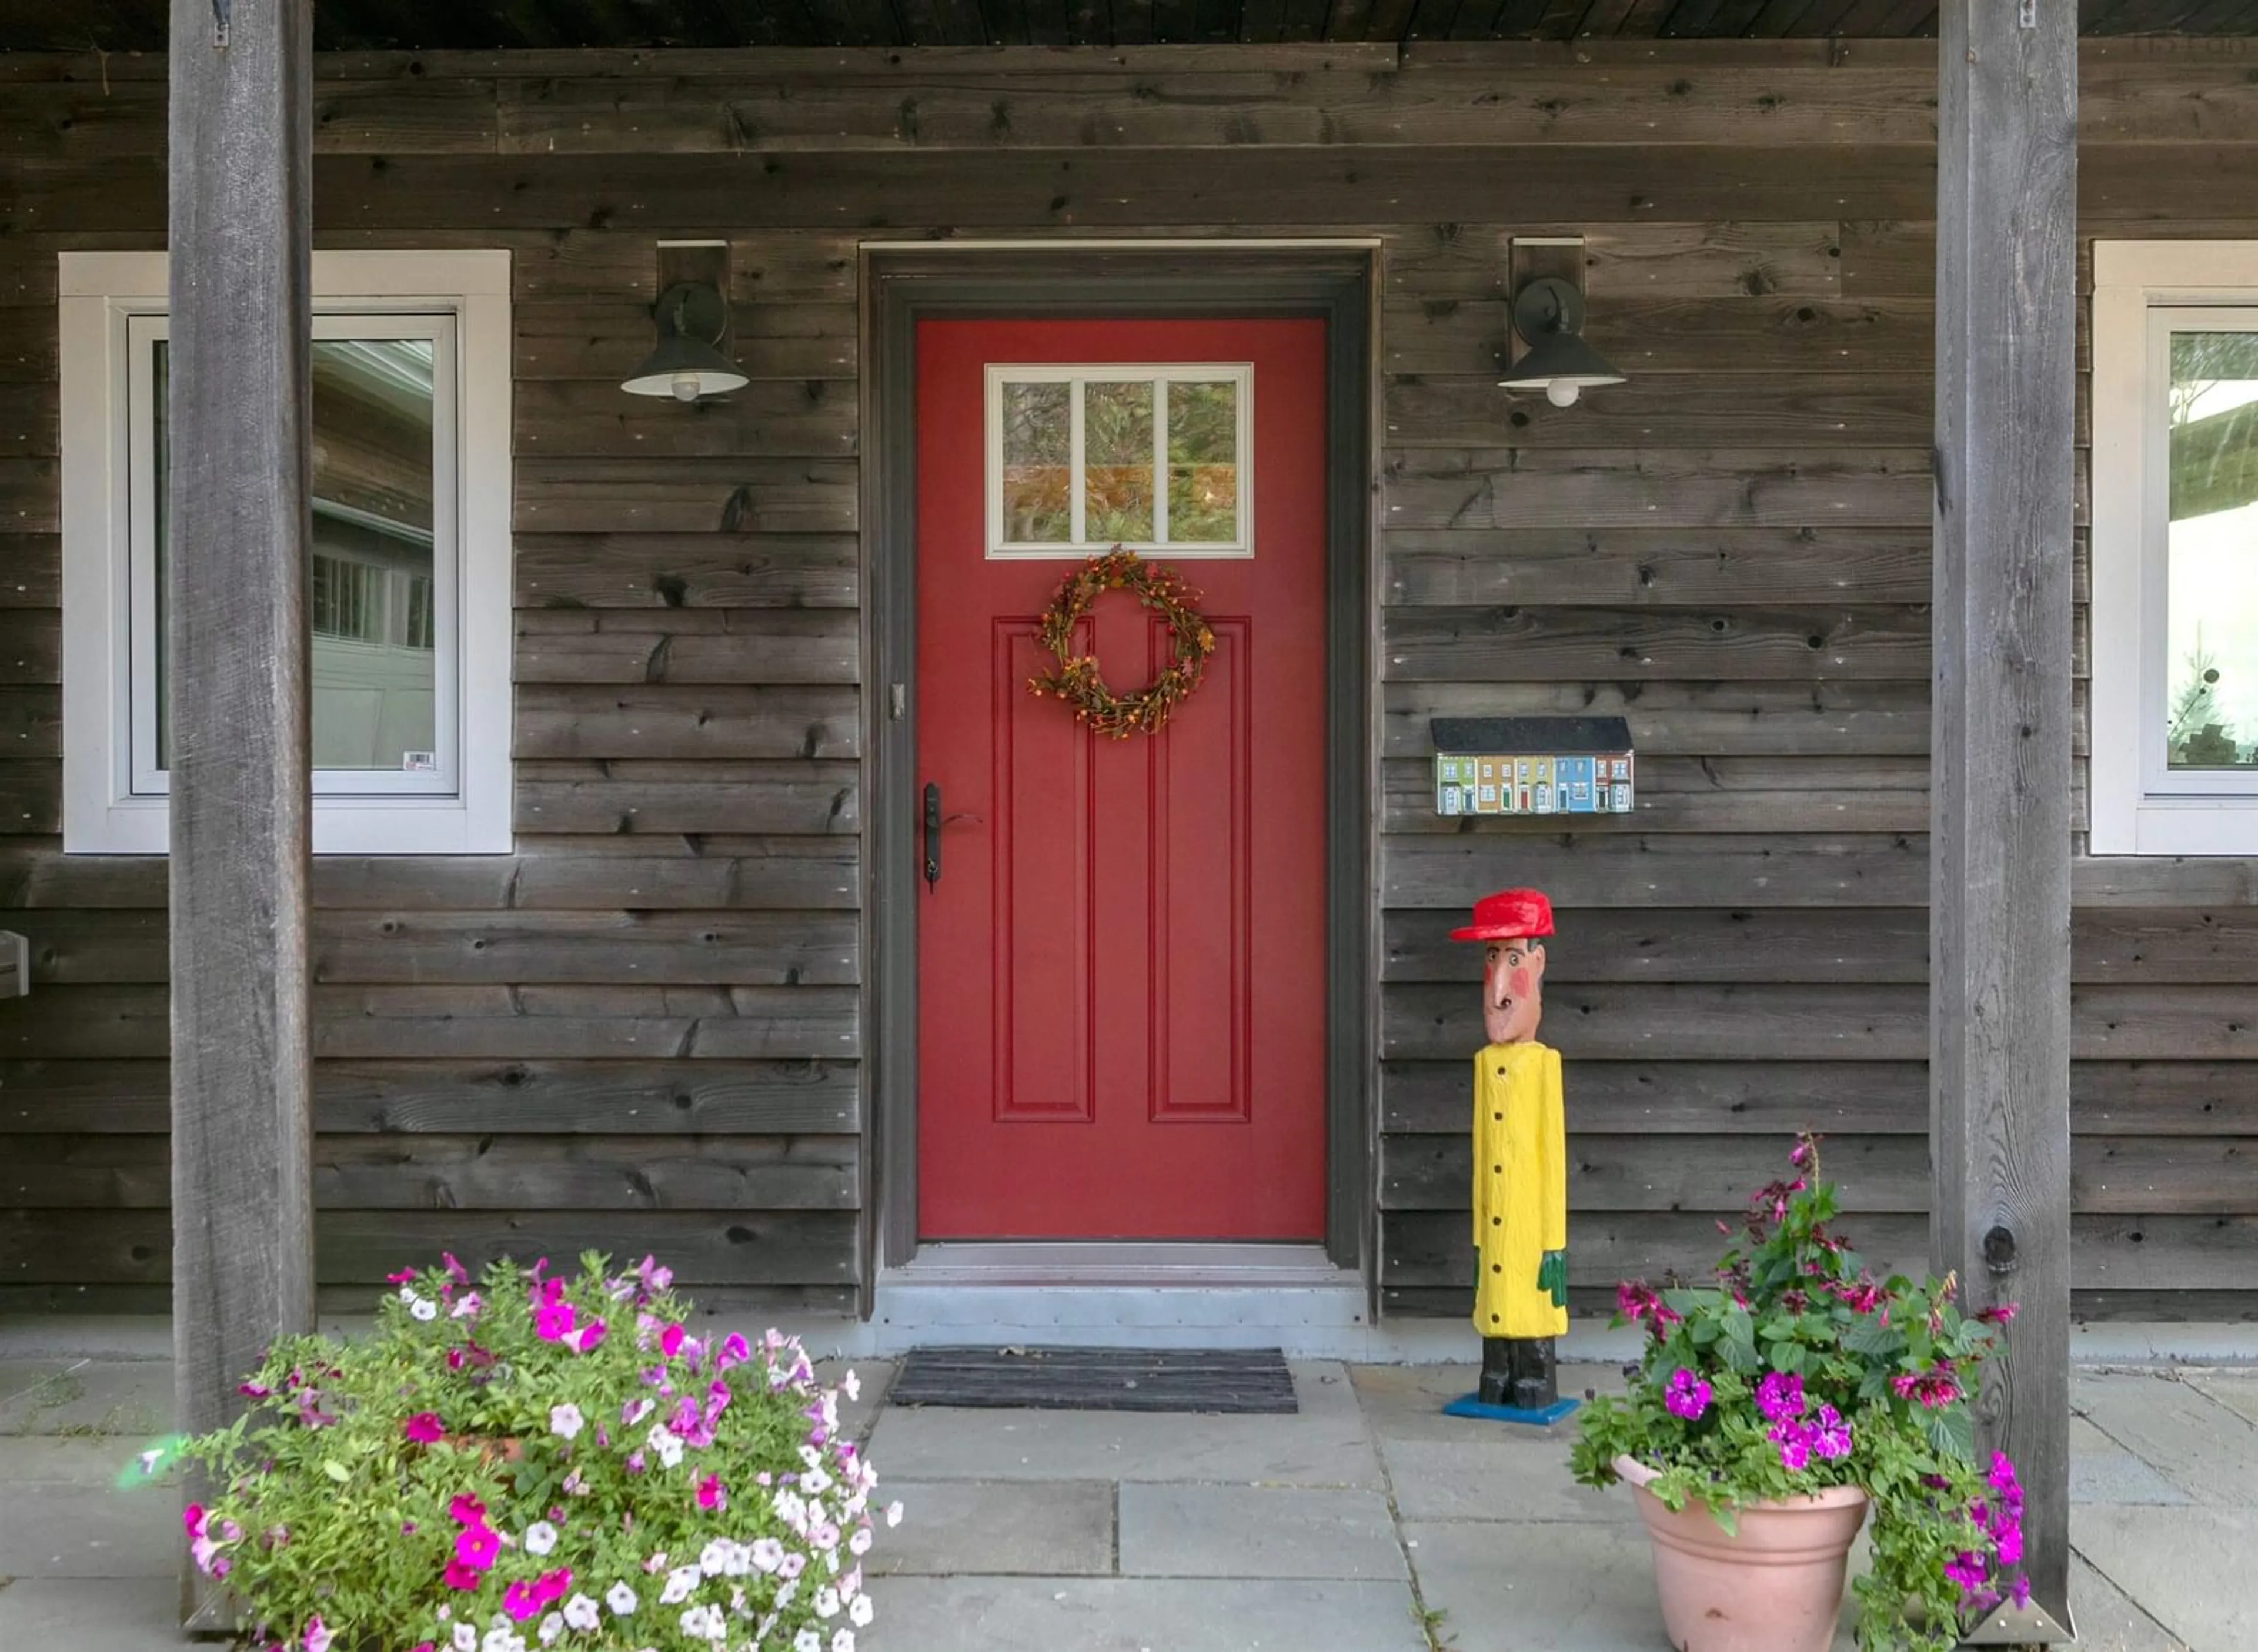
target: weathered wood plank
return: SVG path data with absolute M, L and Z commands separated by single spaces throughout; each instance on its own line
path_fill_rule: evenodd
M 61 763 L 58 758 L 31 761 L 0 761 L 0 831 L 17 833 L 46 835 L 60 833 L 61 823 Z
M 690 532 L 816 533 L 852 532 L 856 526 L 857 468 L 851 460 L 752 457 L 646 457 L 636 458 L 518 458 L 512 525 L 518 531 L 550 533 Z
M 697 834 L 713 833 L 854 833 L 858 828 L 858 770 L 853 763 L 835 762 L 710 762 L 693 765 L 616 762 L 601 763 L 520 762 L 515 771 L 515 819 L 526 830 L 556 833 Z
M 1654 1059 L 1661 1051 L 1685 1060 L 1900 1060 L 1919 1059 L 1928 1047 L 1927 991 L 1917 986 L 1891 984 L 1722 983 L 1567 983 L 1547 994 L 1544 1036 L 1569 1060 Z M 1380 1010 L 1382 1059 L 1441 1060 L 1482 1047 L 1479 996 L 1460 984 L 1431 985 L 1404 983 L 1384 989 Z
M 1584 910 L 1555 906 L 1557 934 L 1545 943 L 1547 986 L 1579 982 L 1926 982 L 1928 914 L 1921 908 L 1816 909 L 1719 907 Z M 1381 980 L 1386 982 L 1465 982 L 1480 976 L 1480 948 L 1449 939 L 1449 931 L 1464 918 L 1445 911 L 1396 911 L 1383 916 Z
M 515 679 L 519 684 L 852 684 L 858 680 L 860 666 L 856 614 L 845 609 L 799 612 L 669 607 L 664 610 L 521 610 L 518 613 Z
M 2077 145 L 2077 17 L 2069 8 L 2041 9 L 2031 28 L 1985 0 L 1942 0 L 1938 162 L 1935 817 L 1932 837 L 1935 907 L 1931 1064 L 1935 1174 L 1931 1260 L 1959 1273 L 1970 1309 L 2013 1300 L 2021 1310 L 2005 1357 L 1985 1373 L 1978 1445 L 2012 1456 L 2027 1483 L 2027 1573 L 2036 1607 L 2069 1625 L 2069 1301 L 2074 1279 L 2069 1065 L 2081 1040 L 2070 977 L 2072 606 L 2077 224 L 2084 189 Z M 2107 1025 L 2125 989 L 2102 988 L 2084 1018 Z
M 1774 1061 L 1599 1060 L 1578 1060 L 1566 1078 L 1570 1126 L 1579 1131 L 1729 1137 L 1764 1136 L 1785 1141 L 1800 1131 L 1926 1136 L 1928 1124 L 1925 1063 L 1915 1061 Z M 1464 1134 L 1469 1129 L 1471 1051 L 1452 1060 L 1388 1061 L 1381 1068 L 1382 1130 L 1390 1134 Z
M 0 687 L 0 751 L 15 762 L 60 758 L 62 740 L 60 691 L 49 685 Z
M 500 124 L 496 84 L 491 78 L 426 79 L 359 82 L 323 79 L 316 87 L 311 104 L 312 143 L 316 153 L 493 153 L 499 145 Z M 117 82 L 108 85 L 56 81 L 12 91 L 0 121 L 0 157 L 64 160 L 89 165 L 160 151 L 166 137 L 164 88 L 149 82 Z
M 1841 281 L 1843 298 L 1863 303 L 1893 298 L 1933 300 L 1935 289 L 1936 230 L 1934 222 L 1852 220 L 1841 225 Z
M 1605 819 L 1543 817 L 1489 820 L 1438 815 L 1432 761 L 1394 760 L 1382 766 L 1382 831 L 1391 833 L 1542 833 L 1576 830 L 1778 834 L 1860 830 L 1918 832 L 1927 829 L 1929 808 L 1926 769 L 1901 766 L 1905 760 L 1876 759 L 1868 775 L 1840 774 L 1851 760 L 1807 760 L 1653 758 L 1642 762 L 1633 812 Z
M 2126 909 L 2199 905 L 2209 908 L 2258 905 L 2258 857 L 2077 856 L 2072 861 L 2073 901 L 2077 906 Z
M 1775 1169 L 1785 1174 L 1786 1138 L 1778 1142 L 1777 1165 L 1769 1164 L 1761 1145 L 1744 1138 L 1594 1134 L 1580 1126 L 1567 1135 L 1568 1206 L 1572 1211 L 1733 1211 Z M 1828 1179 L 1838 1184 L 1845 1213 L 1925 1212 L 1929 1192 L 1928 1148 L 1923 1137 L 1836 1135 L 1824 1144 L 1821 1157 Z M 1380 1202 L 1382 1210 L 1469 1210 L 1473 1171 L 1471 1135 L 1386 1136 L 1381 1138 Z
M 1626 1277 L 1657 1279 L 1673 1272 L 1689 1279 L 1707 1278 L 1728 1241 L 1716 1232 L 1713 1214 L 1593 1210 L 1578 1222 L 1568 1257 L 1572 1284 L 1609 1288 Z M 1456 1212 L 1397 1211 L 1382 1218 L 1381 1270 L 1383 1286 L 1472 1289 L 1473 1262 L 1466 1216 Z M 1864 1215 L 1845 1225 L 1856 1251 L 1877 1270 L 1921 1272 L 1926 1243 L 1927 1219 L 1916 1214 L 1882 1213 Z M 1740 1215 L 1738 1201 L 1720 1216 Z
M 411 1138 L 359 1135 L 317 1138 L 314 1156 L 315 1196 L 321 1209 L 512 1210 L 527 1209 L 714 1210 L 850 1209 L 857 1207 L 857 1141 L 854 1137 L 768 1138 L 641 1138 L 421 1135 Z M 169 1202 L 169 1154 L 165 1136 L 13 1136 L 6 1167 L 0 1171 L 0 1202 L 45 1208 L 155 1209 Z
M 2239 1061 L 2166 1060 L 2151 1061 L 2074 1061 L 2070 1071 L 2073 1135 L 2141 1136 L 2146 1135 L 2258 1135 L 2258 1069 Z
M 597 688 L 559 684 L 528 684 L 517 691 L 515 749 L 523 759 L 847 759 L 860 755 L 860 705 L 855 691 L 846 686 L 744 686 L 665 684 Z
M 0 456 L 14 457 L 50 457 L 60 452 L 59 394 L 52 383 L 0 381 Z
M 474 1271 L 505 1255 L 528 1266 L 538 1257 L 574 1258 L 591 1248 L 623 1260 L 649 1253 L 665 1257 L 685 1287 L 710 1282 L 736 1285 L 848 1283 L 854 1278 L 856 1216 L 852 1212 L 480 1211 L 444 1212 L 324 1210 L 315 1218 L 314 1264 L 323 1283 L 359 1286 L 365 1312 L 368 1288 L 397 1267 L 436 1266 L 442 1250 L 452 1252 Z M 162 1211 L 57 1211 L 0 1209 L 0 1281 L 61 1279 L 96 1285 L 123 1282 L 160 1283 L 169 1276 L 170 1227 Z
M 2074 980 L 2089 982 L 2247 984 L 2258 981 L 2258 910 L 2226 908 L 2108 908 L 2075 912 L 2072 917 L 2071 973 Z
M 1388 613 L 1383 641 L 1383 676 L 1388 680 L 1506 681 L 1674 678 L 1721 679 L 1902 679 L 1927 677 L 1929 657 L 1929 619 L 1925 606 L 1872 605 L 1821 609 L 1753 608 L 1701 611 L 1530 606 L 1402 608 Z
M 1624 683 L 1506 684 L 1390 683 L 1382 688 L 1383 755 L 1391 757 L 1432 755 L 1431 720 L 1437 717 L 1529 714 L 1607 714 L 1625 716 L 1640 754 L 1660 755 L 1916 755 L 1927 753 L 1929 735 L 1928 690 L 1926 682 L 1727 683 L 1635 681 Z
M 616 385 L 649 355 L 655 336 L 649 304 L 615 301 L 519 303 L 513 315 L 515 376 L 521 380 L 593 380 Z M 731 307 L 731 358 L 753 379 L 799 381 L 852 380 L 856 373 L 857 321 L 853 303 L 746 301 Z M 687 426 L 699 415 L 671 403 L 649 405 L 638 415 L 645 422 L 675 414 L 674 425 Z M 851 411 L 852 392 L 834 392 Z
M 858 546 L 852 535 L 773 535 L 692 534 L 679 535 L 516 535 L 515 563 L 519 604 L 530 607 L 854 608 L 859 600 Z
M 858 993 L 848 987 L 567 986 L 490 987 L 324 987 L 315 989 L 316 1054 L 324 1058 L 383 1059 L 403 1055 L 509 1060 L 690 1057 L 730 1060 L 849 1059 L 860 1054 Z
M 1468 891 L 1526 884 L 1544 889 L 1561 905 L 1593 907 L 1694 906 L 1715 902 L 1786 906 L 1914 906 L 1927 903 L 1928 884 L 1926 835 L 1859 834 L 1770 840 L 1728 835 L 1531 834 L 1487 833 L 1383 838 L 1380 844 L 1381 897 L 1386 909 L 1465 909 Z
M 852 910 L 857 901 L 856 846 L 851 839 L 727 835 L 680 840 L 649 835 L 628 840 L 521 835 L 517 856 L 318 858 L 314 866 L 316 905 L 329 910 L 486 911 L 515 907 L 529 910 L 707 909 Z M 165 863 L 150 858 L 63 856 L 51 841 L 32 850 L 0 847 L 0 908 L 162 908 L 166 898 Z
M 684 406 L 669 399 L 625 396 L 617 379 L 552 379 L 522 378 L 515 387 L 516 450 L 524 455 L 616 458 L 656 453 L 683 457 L 851 457 L 856 451 L 857 415 L 851 385 L 818 378 L 793 381 L 757 379 L 738 390 Z
M 1771 295 L 1699 300 L 1622 297 L 1591 305 L 1584 335 L 1602 355 L 1627 372 L 1809 374 L 1883 374 L 1921 370 L 1933 327 L 1933 304 L 1928 298 L 1891 297 L 1850 300 Z M 1494 372 L 1506 367 L 1506 321 L 1502 301 L 1431 299 L 1387 303 L 1382 309 L 1383 367 L 1391 375 L 1463 375 Z
M 53 457 L 0 455 L 0 523 L 10 532 L 22 534 L 51 534 L 60 532 L 60 462 Z
M 2238 1216 L 2251 1214 L 2253 1185 L 2258 1183 L 2258 1142 L 2247 1137 L 2154 1138 L 2098 1137 L 2072 1139 L 2072 1206 L 2076 1212 L 2129 1215 Z
M 44 296 L 35 289 L 25 301 L 0 305 L 0 381 L 36 386 L 53 385 L 59 368 L 59 333 L 53 302 L 53 277 L 48 277 Z M 52 264 L 52 255 L 42 262 Z
M 17 533 L 0 531 L 0 609 L 52 610 L 60 607 L 60 534 Z
M 860 1125 L 860 1078 L 853 1062 L 681 1060 L 452 1062 L 406 1059 L 318 1061 L 315 1070 L 315 1123 L 323 1133 L 655 1136 L 856 1134 Z M 165 1134 L 169 1125 L 168 1066 L 162 1060 L 30 1060 L 0 1061 L 0 1133 Z
M 1517 144 L 1927 142 L 1934 139 L 1934 70 L 1892 67 L 1841 69 L 1822 76 L 1756 65 L 1626 65 L 1600 74 L 1580 66 L 1526 70 L 1506 80 L 1482 67 L 1409 62 L 1391 74 L 1343 65 L 1288 75 L 1271 71 L 1026 73 L 983 81 L 915 74 L 915 53 L 903 70 L 864 75 L 778 72 L 770 79 L 535 80 L 502 82 L 502 148 L 531 153 L 779 152 L 850 149 L 1009 151 L 1031 148 Z
M 311 976 L 322 983 L 633 983 L 747 985 L 851 984 L 858 980 L 858 921 L 849 913 L 658 913 L 639 911 L 614 913 L 401 914 L 323 914 L 311 941 Z
M 1382 488 L 1384 519 L 1390 528 L 1576 528 L 1673 526 L 1691 528 L 1818 527 L 1914 528 L 1924 521 L 1930 489 L 1928 453 L 1893 449 L 1860 455 L 1824 449 L 1805 453 L 1681 450 L 1633 451 L 1477 450 L 1409 450 L 1390 457 Z
M 2079 985 L 2070 990 L 2070 1047 L 2075 1058 L 2119 1060 L 2244 1060 L 2258 1058 L 2258 1018 L 2249 985 Z
M 1933 418 L 1933 386 L 1926 375 L 1875 372 L 1697 373 L 1673 372 L 1638 372 L 1624 385 L 1608 386 L 1566 409 L 1553 408 L 1542 394 L 1499 389 L 1495 369 L 1466 373 L 1426 373 L 1393 377 L 1384 387 L 1384 417 L 1389 444 L 1397 449 L 1490 446 L 1510 449 L 1702 446 L 1723 429 L 1751 444 L 1857 448 L 1912 445 L 1929 439 Z
M 434 200 L 477 201 L 497 230 L 564 230 L 592 222 L 648 235 L 687 224 L 727 223 L 735 229 L 1100 228 L 1234 222 L 1253 199 L 1281 222 L 1355 225 L 1381 223 L 1821 219 L 1857 200 L 1871 218 L 1919 218 L 1929 209 L 1935 152 L 1929 144 L 1811 145 L 1789 168 L 1770 145 L 1620 146 L 1567 143 L 1544 148 L 1544 166 L 1502 166 L 1498 150 L 1485 145 L 1355 150 L 1243 147 L 1211 152 L 1197 168 L 1173 165 L 1167 150 L 1026 150 L 1006 169 L 977 152 L 712 154 L 689 168 L 671 155 L 316 157 L 313 174 L 317 230 L 411 230 L 432 218 Z M 160 167 L 119 157 L 96 177 L 67 162 L 22 160 L 19 222 L 27 231 L 142 230 L 156 217 L 164 184 Z M 2152 217 L 2185 208 L 2239 212 L 2250 188 L 2232 175 L 2231 146 L 2143 145 L 2151 186 L 2183 164 L 2219 193 L 2175 188 Z M 2098 209 L 2141 211 L 2127 189 L 2121 202 L 2104 191 Z
M 1774 294 L 1825 300 L 1839 297 L 1837 224 L 1832 215 L 1812 223 L 1734 221 L 1594 226 L 1586 237 L 1584 278 L 1587 297 L 1603 306 L 1635 299 L 1725 299 Z M 1395 229 L 1386 238 L 1385 293 L 1398 299 L 1475 301 L 1503 305 L 1509 243 L 1516 235 L 1586 233 L 1576 224 L 1494 225 L 1452 222 Z

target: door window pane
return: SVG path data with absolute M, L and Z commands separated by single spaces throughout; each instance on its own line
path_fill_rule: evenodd
M 2258 763 L 2258 331 L 2176 331 L 2171 335 L 2169 446 L 2169 493 L 2167 581 L 2167 754 L 2170 768 L 2182 770 L 2247 768 Z
M 1168 538 L 1177 543 L 1232 542 L 1238 539 L 1238 386 L 1232 382 L 1181 381 L 1168 385 Z
M 1133 382 L 1091 382 L 1084 385 L 1084 542 L 1095 543 L 1149 544 L 1154 539 L 1154 383 L 1150 379 Z
M 438 769 L 435 519 L 435 344 L 428 338 L 316 338 L 312 353 L 312 514 L 308 587 L 313 766 L 318 769 L 416 774 Z M 169 440 L 166 395 L 168 341 L 154 340 L 152 457 L 155 467 L 155 702 L 158 766 L 170 767 L 164 645 L 168 528 L 164 514 Z
M 1062 542 L 1071 541 L 1072 386 L 1063 382 L 1014 383 L 1004 386 L 1002 448 L 1003 531 L 1006 542 L 1021 543 Z

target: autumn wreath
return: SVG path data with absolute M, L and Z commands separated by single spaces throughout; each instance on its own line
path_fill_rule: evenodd
M 1196 689 L 1214 646 L 1214 634 L 1196 606 L 1200 596 L 1169 569 L 1145 561 L 1133 551 L 1119 547 L 1091 558 L 1064 580 L 1040 621 L 1039 639 L 1060 661 L 1055 672 L 1029 678 L 1030 691 L 1039 698 L 1055 695 L 1074 707 L 1077 720 L 1115 739 L 1160 730 L 1176 706 Z M 1132 593 L 1141 606 L 1165 617 L 1170 627 L 1171 660 L 1151 684 L 1134 694 L 1117 695 L 1104 684 L 1097 656 L 1073 654 L 1074 630 L 1099 596 L 1114 589 Z

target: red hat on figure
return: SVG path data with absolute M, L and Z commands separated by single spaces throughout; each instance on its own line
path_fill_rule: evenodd
M 1485 941 L 1549 936 L 1554 933 L 1551 906 L 1546 896 L 1534 890 L 1507 890 L 1486 896 L 1476 902 L 1472 925 L 1452 930 L 1451 937 L 1455 941 Z

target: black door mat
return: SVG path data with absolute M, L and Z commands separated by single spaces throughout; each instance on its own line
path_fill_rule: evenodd
M 905 1358 L 886 1399 L 889 1406 L 1049 1409 L 1236 1414 L 1295 1414 L 1299 1407 L 1282 1351 L 1166 1351 L 1068 1348 L 942 1347 L 915 1350 Z

